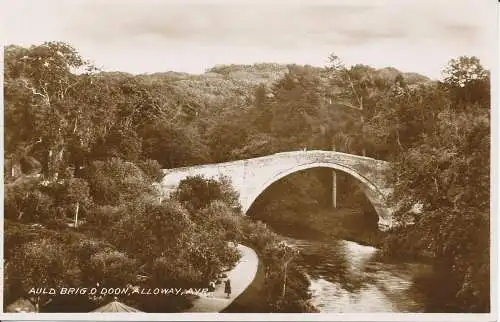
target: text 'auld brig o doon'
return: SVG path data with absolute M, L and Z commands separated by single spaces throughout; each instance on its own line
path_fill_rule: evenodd
M 28 294 L 33 296 L 34 295 L 122 295 L 120 296 L 127 295 L 127 296 L 134 295 L 188 295 L 186 294 L 200 295 L 208 293 L 208 288 L 142 288 L 138 287 L 128 288 L 95 288 L 97 287 L 89 288 L 68 288 L 63 287 L 59 288 L 31 288 Z

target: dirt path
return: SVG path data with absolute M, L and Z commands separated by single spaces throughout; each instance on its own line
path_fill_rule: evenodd
M 209 312 L 214 313 L 222 311 L 238 297 L 253 281 L 257 272 L 258 264 L 259 262 L 257 254 L 250 248 L 239 244 L 237 248 L 241 255 L 240 261 L 238 263 L 232 270 L 226 273 L 231 282 L 232 293 L 229 299 L 224 292 L 224 283 L 217 285 L 215 291 L 212 296 L 204 296 L 194 300 L 192 307 L 185 312 Z

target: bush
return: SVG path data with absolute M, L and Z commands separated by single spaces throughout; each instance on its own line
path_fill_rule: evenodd
M 220 181 L 212 179 L 206 179 L 200 175 L 188 177 L 181 181 L 178 187 L 172 195 L 173 198 L 185 204 L 193 212 L 207 207 L 213 201 L 217 200 L 222 201 L 235 210 L 240 211 L 241 207 L 239 203 L 238 194 L 232 189 L 230 181 L 226 178 L 220 178 Z

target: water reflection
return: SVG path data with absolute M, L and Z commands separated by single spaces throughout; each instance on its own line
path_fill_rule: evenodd
M 343 240 L 333 241 L 324 241 L 304 240 L 284 237 L 291 244 L 300 249 L 303 255 L 299 263 L 306 271 L 311 281 L 312 303 L 322 312 L 338 313 L 385 312 L 423 312 L 424 306 L 424 298 L 418 291 L 413 288 L 413 277 L 418 273 L 428 268 L 426 264 L 389 261 L 381 259 L 376 248 L 369 246 L 365 246 L 352 242 Z

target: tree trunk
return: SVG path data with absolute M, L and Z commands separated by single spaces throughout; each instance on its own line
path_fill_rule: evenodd
M 398 147 L 401 149 L 399 150 L 403 150 L 402 145 L 400 141 L 399 129 L 397 130 L 396 131 L 396 136 Z
M 364 117 L 365 116 L 361 115 L 361 136 L 362 152 L 362 156 L 366 156 L 366 151 L 364 139 Z
M 287 275 L 287 264 L 289 263 L 285 263 L 284 268 L 284 279 L 282 293 L 282 297 L 284 298 L 286 293 L 286 289 Z
M 344 143 L 344 151 L 341 152 L 350 153 L 350 138 L 349 136 L 345 136 Z
M 58 152 L 56 147 L 54 147 L 49 149 L 48 153 L 47 168 L 47 177 L 50 182 L 54 182 L 57 180 L 58 176 L 58 169 L 59 161 L 58 163 L 60 152 Z
M 53 150 L 51 149 L 50 148 L 48 152 L 47 163 L 47 178 L 48 176 L 49 180 L 52 180 L 53 176 L 53 157 L 52 159 L 53 154 Z
M 40 312 L 40 296 L 37 296 L 35 299 L 35 312 L 38 313 Z
M 79 206 L 79 202 L 76 203 L 75 212 L 75 223 L 74 225 L 76 229 L 78 225 L 78 220 Z

